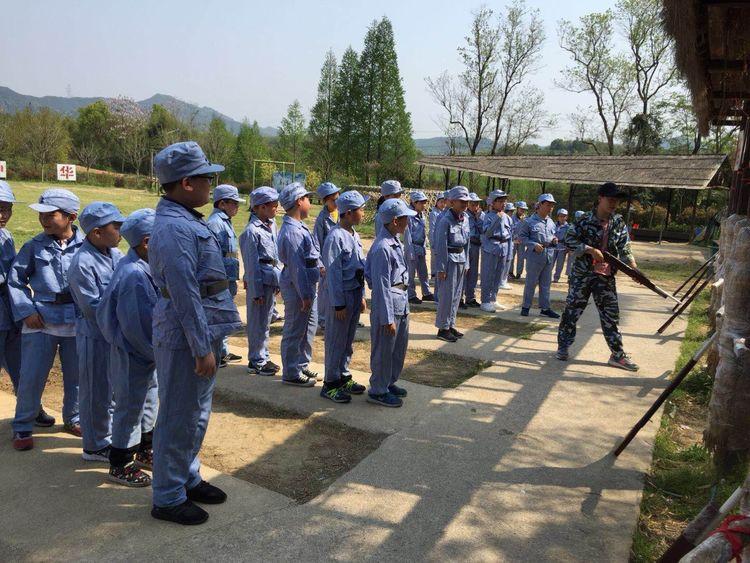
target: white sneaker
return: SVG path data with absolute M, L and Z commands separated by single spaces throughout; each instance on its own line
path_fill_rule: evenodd
M 499 286 L 499 289 L 506 290 L 511 290 L 512 288 L 512 286 L 510 284 L 506 283 Z
M 480 310 L 484 312 L 492 313 L 496 312 L 496 308 L 494 304 L 490 303 L 482 303 L 480 306 Z
M 507 307 L 501 304 L 496 303 L 494 304 L 497 310 L 504 311 L 508 309 Z

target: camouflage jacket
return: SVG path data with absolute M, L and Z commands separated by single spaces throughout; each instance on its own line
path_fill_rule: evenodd
M 583 275 L 591 272 L 593 263 L 592 257 L 585 253 L 587 247 L 601 248 L 603 230 L 599 220 L 596 216 L 595 211 L 590 211 L 572 223 L 565 236 L 565 245 L 575 259 L 571 275 Z M 607 248 L 609 252 L 629 264 L 633 257 L 630 246 L 630 241 L 626 225 L 621 215 L 613 214 L 611 218 Z

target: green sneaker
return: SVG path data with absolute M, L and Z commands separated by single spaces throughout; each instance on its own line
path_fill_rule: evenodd
M 324 384 L 322 390 L 321 388 L 320 396 L 324 398 L 328 399 L 336 403 L 349 403 L 351 400 L 351 395 L 344 391 L 342 387 L 330 387 Z
M 345 392 L 349 394 L 358 395 L 363 394 L 366 389 L 364 385 L 359 384 L 353 380 L 351 376 L 345 377 L 343 379 L 344 382 L 341 387 Z

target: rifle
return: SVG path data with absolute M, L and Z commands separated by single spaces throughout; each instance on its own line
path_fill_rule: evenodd
M 616 257 L 607 251 L 603 251 L 603 255 L 606 261 L 616 270 L 621 271 L 630 277 L 630 278 L 666 299 L 671 299 L 680 304 L 683 302 L 681 301 L 666 291 L 655 284 L 645 276 L 642 272 L 637 269 L 633 268 Z

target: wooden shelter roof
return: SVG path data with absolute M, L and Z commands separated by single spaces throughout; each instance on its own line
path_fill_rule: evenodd
M 600 184 L 607 181 L 612 181 L 623 187 L 670 188 L 681 189 L 703 189 L 711 187 L 718 171 L 725 159 L 725 155 L 663 156 L 535 156 L 423 156 L 417 160 L 417 164 L 428 167 L 478 173 L 484 176 L 514 179 L 522 179 L 579 184 Z
M 750 99 L 750 1 L 724 0 L 663 0 L 663 17 L 665 29 L 675 38 L 677 65 L 687 81 L 691 94 L 701 134 L 706 136 L 710 124 L 723 125 L 740 125 L 740 119 L 749 113 L 746 101 Z

